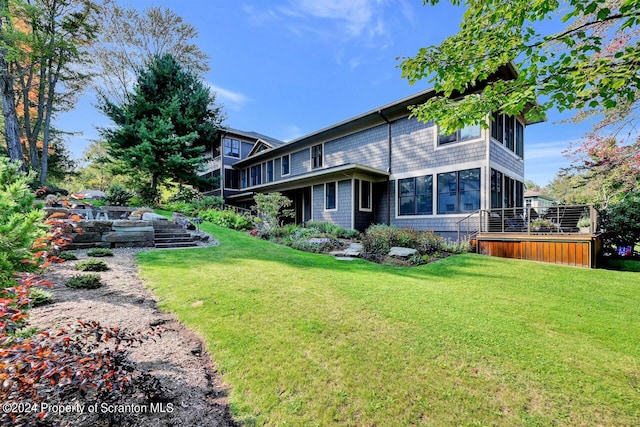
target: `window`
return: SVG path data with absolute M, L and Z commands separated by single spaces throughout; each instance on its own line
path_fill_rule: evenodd
M 505 145 L 509 150 L 514 151 L 514 118 L 510 116 L 505 116 Z
M 337 191 L 336 182 L 332 182 L 330 183 L 325 183 L 325 210 L 337 210 Z
M 516 120 L 515 144 L 515 153 L 522 158 L 524 157 L 524 127 L 520 122 Z
M 240 189 L 240 171 L 235 170 L 231 169 L 225 169 L 225 180 L 224 184 L 225 188 L 230 189 Z
M 449 135 L 438 135 L 438 144 L 443 145 L 476 139 L 481 137 L 481 129 L 480 125 L 474 125 L 470 126 L 467 126 Z
M 504 191 L 505 207 L 509 208 L 516 207 L 522 207 L 524 202 L 524 186 L 522 182 L 516 180 L 504 175 Z
M 323 148 L 322 144 L 319 144 L 312 147 L 311 150 L 312 169 L 321 168 L 323 165 Z
M 480 208 L 480 168 L 454 172 L 438 174 L 438 214 L 444 214 L 472 212 Z
M 504 116 L 505 115 L 493 112 L 492 117 L 493 119 L 491 123 L 491 134 L 492 138 L 493 138 L 501 143 L 504 143 Z
M 247 169 L 243 169 L 241 175 L 241 188 L 246 188 L 247 186 Z
M 282 176 L 289 175 L 290 173 L 290 155 L 287 155 L 282 157 L 281 164 L 281 174 Z
M 398 180 L 398 197 L 399 215 L 431 215 L 433 212 L 433 177 L 430 175 L 403 179 Z
M 234 139 L 228 138 L 223 138 L 224 155 L 230 157 L 240 157 L 240 141 Z
M 253 186 L 258 185 L 262 183 L 261 165 L 255 165 L 257 166 L 252 166 L 250 169 L 250 186 Z
M 271 161 L 266 162 L 266 182 L 272 182 L 274 179 L 274 165 L 273 160 L 269 160 Z
M 491 208 L 502 208 L 503 195 L 502 188 L 502 184 L 503 174 L 491 168 Z
M 372 211 L 372 199 L 371 201 L 372 193 L 372 184 L 370 181 L 366 181 L 362 180 L 360 183 L 360 211 Z

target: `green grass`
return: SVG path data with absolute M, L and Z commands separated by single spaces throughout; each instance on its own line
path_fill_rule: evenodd
M 221 241 L 218 247 L 176 251 L 153 251 L 138 254 L 142 275 L 159 298 L 162 308 L 176 313 L 184 324 L 201 334 L 229 389 L 229 399 L 234 415 L 247 425 L 375 425 L 379 426 L 444 425 L 632 425 L 640 423 L 640 277 L 637 273 L 584 269 L 464 254 L 413 269 L 383 266 L 362 261 L 340 262 L 328 256 L 300 252 L 205 223 L 202 227 Z

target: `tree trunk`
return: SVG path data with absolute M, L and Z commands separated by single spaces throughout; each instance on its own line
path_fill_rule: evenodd
M 14 95 L 13 80 L 9 72 L 6 56 L 7 49 L 0 49 L 0 92 L 2 95 L 3 111 L 5 122 L 5 127 L 4 132 L 9 158 L 13 161 L 21 163 L 22 170 L 23 157 L 20 139 L 20 134 Z M 8 16 L 8 0 L 0 0 L 0 34 L 2 34 L 4 22 L 4 16 Z

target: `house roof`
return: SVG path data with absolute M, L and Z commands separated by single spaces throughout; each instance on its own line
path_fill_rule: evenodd
M 435 89 L 431 88 L 388 104 L 301 137 L 259 152 L 252 152 L 249 157 L 235 163 L 234 167 L 242 168 L 258 159 L 275 156 L 288 152 L 294 149 L 315 143 L 319 143 L 350 134 L 408 116 L 409 112 L 408 107 L 422 104 L 437 94 Z M 497 73 L 488 80 L 507 79 L 514 79 L 518 73 L 512 63 L 500 68 Z M 475 92 L 483 89 L 486 83 L 482 83 L 468 92 Z M 463 94 L 453 94 L 456 99 Z
M 233 128 L 221 128 L 220 131 L 225 134 L 231 134 L 240 136 L 256 140 L 262 142 L 271 147 L 276 147 L 287 144 L 286 142 L 277 139 L 254 131 L 245 131 Z
M 263 191 L 277 191 L 287 189 L 293 187 L 299 187 L 309 185 L 309 183 L 321 177 L 325 178 L 333 175 L 345 177 L 342 179 L 349 179 L 355 173 L 369 177 L 376 181 L 388 178 L 389 173 L 367 166 L 359 164 L 348 163 L 342 165 L 318 170 L 284 179 L 258 185 L 246 188 L 248 192 Z M 237 198 L 246 197 L 247 192 L 230 197 Z

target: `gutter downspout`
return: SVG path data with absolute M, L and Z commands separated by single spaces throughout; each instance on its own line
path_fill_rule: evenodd
M 391 225 L 391 189 L 390 178 L 392 170 L 392 139 L 391 122 L 387 118 L 382 112 L 381 110 L 378 110 L 378 115 L 387 123 L 388 135 L 388 166 L 387 170 L 388 174 L 387 183 L 387 225 Z

